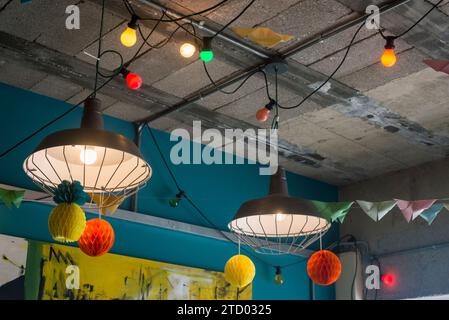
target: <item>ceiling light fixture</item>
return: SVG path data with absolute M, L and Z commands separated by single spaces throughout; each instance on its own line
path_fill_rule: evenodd
M 39 186 L 48 193 L 52 195 L 62 181 L 80 181 L 86 192 L 108 196 L 114 195 L 118 201 L 134 193 L 151 178 L 152 169 L 144 159 L 136 145 L 131 141 L 122 135 L 104 130 L 100 99 L 88 98 L 85 103 L 81 124 L 81 128 L 64 130 L 51 134 L 45 138 L 25 161 L 23 166 L 26 174 Z
M 128 24 L 126 29 L 125 29 L 121 35 L 120 39 L 123 46 L 128 47 L 133 47 L 137 42 L 137 34 L 138 22 L 139 18 L 135 15 L 133 15 L 131 20 Z
M 330 228 L 330 223 L 317 212 L 313 205 L 306 201 L 301 199 L 289 197 L 285 173 L 284 168 L 279 168 L 276 174 L 271 177 L 269 195 L 263 198 L 249 201 L 242 204 L 234 218 L 228 225 L 229 229 L 237 235 L 241 241 L 261 253 L 274 254 L 283 254 L 297 252 L 305 248 L 318 239 Z

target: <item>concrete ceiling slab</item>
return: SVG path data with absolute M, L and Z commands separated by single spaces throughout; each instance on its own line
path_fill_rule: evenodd
M 411 120 L 421 124 L 427 129 L 432 130 L 441 124 L 440 119 L 448 117 L 449 107 L 449 92 L 447 89 L 449 86 L 449 76 L 443 73 L 437 72 L 429 68 L 423 70 L 406 77 L 394 80 L 389 83 L 367 92 L 367 95 L 389 106 L 390 109 L 403 115 Z
M 414 48 L 398 54 L 398 63 L 393 67 L 388 69 L 383 67 L 380 62 L 377 62 L 372 65 L 350 74 L 339 79 L 342 82 L 350 86 L 363 92 L 376 88 L 396 79 L 402 78 L 427 68 L 427 66 L 422 61 L 430 57 L 422 53 L 417 49 Z
M 125 103 L 118 101 L 107 107 L 103 111 L 105 114 L 131 122 L 141 119 L 150 115 L 151 111 L 138 107 L 134 105 Z
M 192 93 L 210 84 L 210 82 L 205 75 L 202 60 L 197 60 L 186 67 L 185 67 L 174 72 L 165 78 L 153 84 L 154 87 L 158 89 L 172 94 L 178 97 L 183 98 Z M 208 70 L 212 77 L 218 79 L 234 72 L 238 69 L 237 68 L 218 59 L 214 59 L 214 61 L 208 64 Z
M 295 40 L 283 44 L 278 47 L 282 47 L 293 44 L 308 37 L 313 35 L 337 22 L 340 19 L 351 13 L 351 9 L 350 9 L 336 1 L 332 0 L 304 0 L 295 5 L 290 7 L 287 11 L 283 12 L 274 18 L 264 23 L 264 26 L 271 28 L 277 32 L 294 36 Z

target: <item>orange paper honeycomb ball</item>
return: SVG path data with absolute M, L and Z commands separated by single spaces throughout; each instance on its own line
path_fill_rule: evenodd
M 338 257 L 333 252 L 326 250 L 320 250 L 312 255 L 309 259 L 307 265 L 307 271 L 309 276 L 313 282 L 319 285 L 326 286 L 330 285 L 334 283 L 339 279 L 341 272 L 341 263 Z
M 87 221 L 85 230 L 78 242 L 79 247 L 81 251 L 90 256 L 95 257 L 101 256 L 107 253 L 112 247 L 114 243 L 115 237 L 114 231 L 110 223 L 104 220 L 100 219 L 93 219 L 88 221 Z

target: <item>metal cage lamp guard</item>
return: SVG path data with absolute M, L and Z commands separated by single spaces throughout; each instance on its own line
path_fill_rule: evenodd
M 316 209 L 307 201 L 289 196 L 285 172 L 283 168 L 279 168 L 276 174 L 271 177 L 269 195 L 260 199 L 251 200 L 242 204 L 233 220 L 228 225 L 229 229 L 234 232 L 241 242 L 249 246 L 259 253 L 275 255 L 298 253 L 316 241 L 330 229 L 330 223 L 318 213 Z
M 101 101 L 95 98 L 88 98 L 85 104 L 80 128 L 64 130 L 51 134 L 45 138 L 25 161 L 23 166 L 25 172 L 38 186 L 51 195 L 60 183 L 65 180 L 72 181 L 80 181 L 86 192 L 109 200 L 97 202 L 97 207 L 110 206 L 122 203 L 123 199 L 135 193 L 151 178 L 152 169 L 144 159 L 136 145 L 131 141 L 122 135 L 104 130 L 104 126 L 101 109 Z

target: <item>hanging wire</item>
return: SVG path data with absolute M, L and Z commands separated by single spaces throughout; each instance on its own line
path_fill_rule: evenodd
M 211 37 L 212 39 L 216 37 L 229 27 L 230 25 L 236 21 L 242 16 L 244 15 L 244 13 L 258 0 L 251 0 L 243 9 L 239 14 L 226 24 L 220 29 Z

